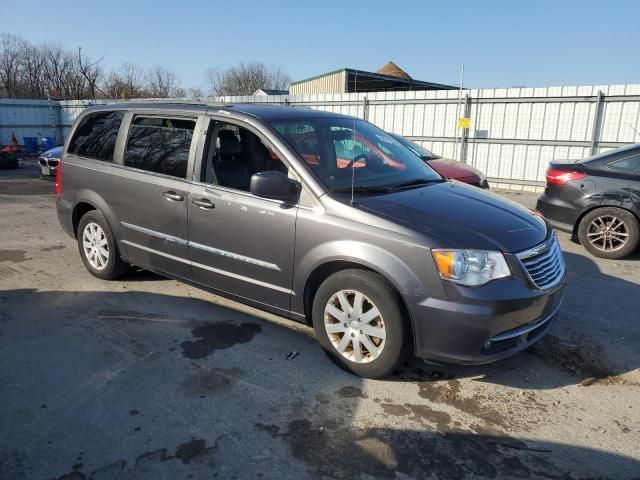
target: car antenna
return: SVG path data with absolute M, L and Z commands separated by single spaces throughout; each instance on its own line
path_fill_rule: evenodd
M 640 135 L 640 132 L 629 123 L 628 122 L 628 126 L 637 134 Z
M 352 135 L 353 135 L 352 151 L 352 155 L 351 167 L 352 171 L 351 186 L 351 199 L 350 204 L 353 205 L 354 201 L 354 195 L 355 173 L 355 158 L 353 155 L 355 152 L 356 132 L 355 134 L 356 128 L 356 121 L 354 116 Z M 357 93 L 357 79 L 358 71 L 356 68 L 355 72 L 354 85 L 354 93 Z

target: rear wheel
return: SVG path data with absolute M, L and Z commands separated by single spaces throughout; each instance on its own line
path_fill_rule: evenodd
M 78 226 L 77 240 L 81 257 L 85 266 L 90 273 L 99 278 L 106 280 L 116 279 L 126 272 L 129 267 L 120 258 L 115 238 L 107 222 L 102 213 L 96 210 L 91 210 L 84 215 L 81 219 Z
M 588 252 L 597 257 L 609 259 L 620 259 L 633 252 L 637 247 L 640 240 L 638 222 L 635 216 L 626 210 L 614 207 L 596 208 L 588 213 L 581 221 L 578 230 L 578 237 L 580 242 Z
M 381 378 L 389 375 L 401 365 L 408 352 L 408 336 L 399 299 L 391 287 L 376 273 L 360 270 L 345 270 L 329 276 L 321 285 L 315 295 L 312 314 L 314 327 L 318 340 L 326 352 L 341 366 L 359 376 L 370 378 Z

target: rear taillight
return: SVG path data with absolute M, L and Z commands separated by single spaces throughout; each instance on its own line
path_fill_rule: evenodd
M 63 163 L 61 158 L 60 160 L 57 167 L 56 174 L 56 180 L 55 185 L 57 198 L 62 196 L 62 173 Z
M 551 168 L 549 168 L 546 173 L 546 180 L 548 184 L 563 185 L 570 181 L 583 179 L 587 175 L 583 172 L 573 171 L 569 171 Z

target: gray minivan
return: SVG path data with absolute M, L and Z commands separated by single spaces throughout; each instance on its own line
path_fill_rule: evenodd
M 364 120 L 317 110 L 285 106 L 130 103 L 89 108 L 77 119 L 67 142 L 57 181 L 57 212 L 63 228 L 77 240 L 83 264 L 95 277 L 117 279 L 133 264 L 295 320 L 313 324 L 321 346 L 349 371 L 375 379 L 391 374 L 410 353 L 437 362 L 472 364 L 495 361 L 523 349 L 542 338 L 556 317 L 562 300 L 565 275 L 564 260 L 554 233 L 542 217 L 492 194 L 442 177 L 388 134 Z

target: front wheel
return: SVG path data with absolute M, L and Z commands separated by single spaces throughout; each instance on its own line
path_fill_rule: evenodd
M 637 247 L 640 239 L 638 221 L 632 213 L 616 207 L 605 207 L 593 210 L 586 215 L 580 223 L 578 230 L 578 237 L 581 245 L 594 256 L 609 259 L 620 259 L 633 252 Z
M 344 270 L 330 276 L 321 285 L 315 295 L 312 314 L 314 327 L 318 341 L 326 352 L 341 366 L 357 375 L 368 378 L 382 378 L 389 375 L 401 365 L 408 353 L 408 333 L 399 299 L 391 287 L 378 275 L 372 272 L 360 270 Z

